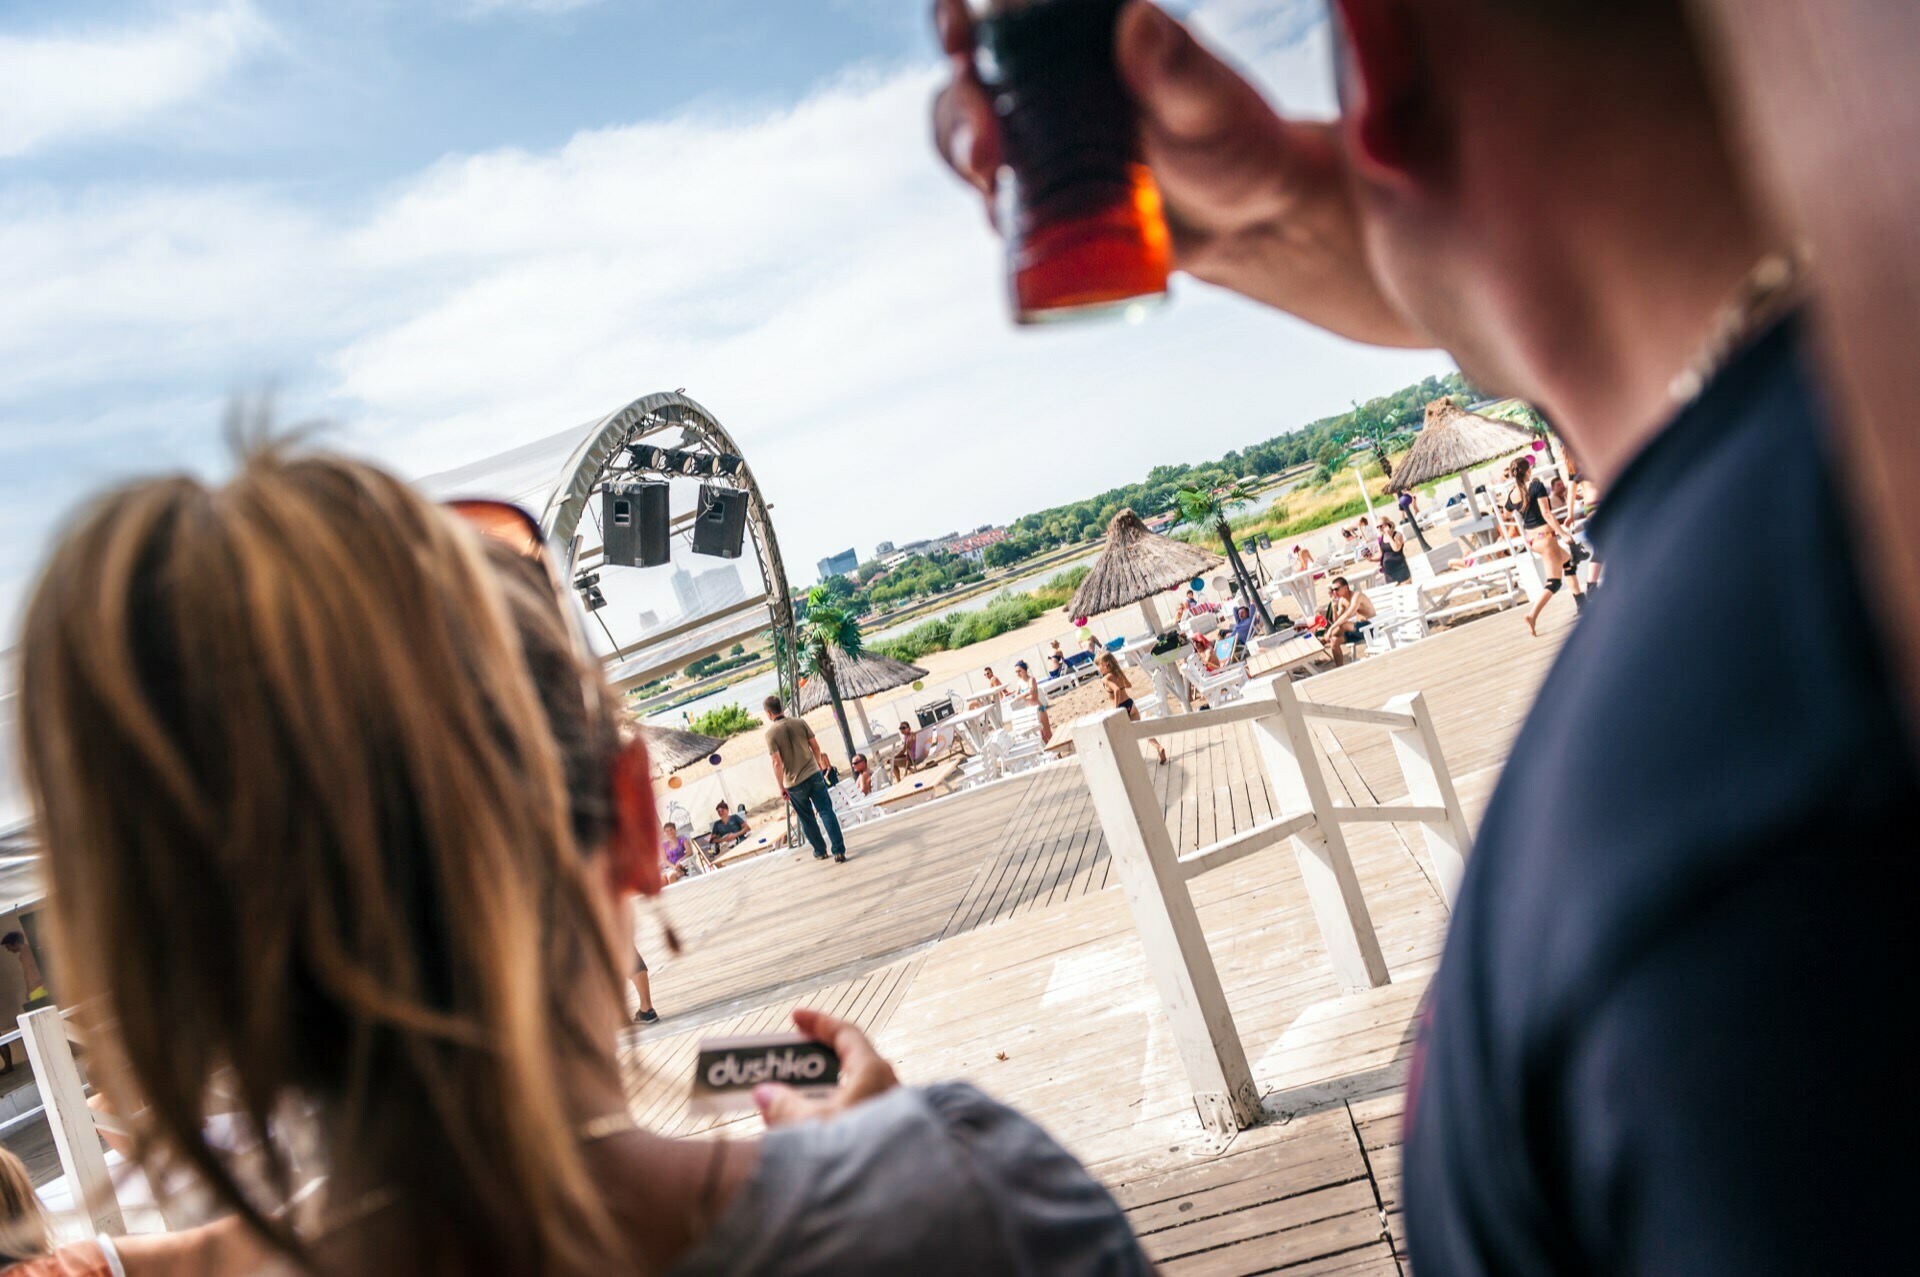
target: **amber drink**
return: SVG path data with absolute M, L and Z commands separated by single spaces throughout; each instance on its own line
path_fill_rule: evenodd
M 1119 78 L 1114 59 L 1115 23 L 1124 0 L 972 0 L 976 21 L 976 68 L 992 100 L 1001 140 L 1002 167 L 998 175 L 998 224 L 1005 239 L 1011 301 L 1017 321 L 1029 323 L 1140 309 L 1165 298 L 1171 247 L 1158 189 L 1141 158 L 1134 107 Z

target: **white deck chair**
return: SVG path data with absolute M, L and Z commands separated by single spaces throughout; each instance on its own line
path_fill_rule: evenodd
M 1037 734 L 1028 739 L 1015 738 L 1007 729 L 1000 729 L 990 735 L 987 744 L 995 760 L 1000 775 L 1013 774 L 1036 766 L 1044 760 L 1044 750 L 1039 741 Z
M 1418 586 L 1402 585 L 1386 588 L 1373 595 L 1376 611 L 1368 629 L 1367 645 L 1369 649 L 1390 650 L 1424 639 L 1428 634 Z
M 832 787 L 829 791 L 832 806 L 836 817 L 843 826 L 858 825 L 883 816 L 885 810 L 874 805 L 870 797 L 859 793 L 858 782 L 844 777 L 842 783 Z
M 1188 682 L 1193 690 L 1206 697 L 1209 706 L 1216 707 L 1241 698 L 1248 679 L 1245 663 L 1228 664 L 1216 673 L 1207 673 L 1197 658 L 1189 657 L 1185 663 L 1184 670 Z

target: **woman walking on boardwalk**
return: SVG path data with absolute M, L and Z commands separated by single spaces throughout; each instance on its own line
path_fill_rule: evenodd
M 1563 541 L 1569 534 L 1554 513 L 1546 486 L 1532 477 L 1533 461 L 1529 455 L 1523 454 L 1513 460 L 1509 468 L 1509 483 L 1501 505 L 1508 520 L 1517 524 L 1529 548 L 1540 556 L 1547 568 L 1545 587 L 1525 618 L 1530 633 L 1537 635 L 1537 620 L 1552 596 L 1561 590 L 1569 558 Z M 1585 601 L 1577 577 L 1573 582 L 1573 594 L 1577 608 L 1584 607 Z
M 1103 651 L 1096 659 L 1096 668 L 1101 672 L 1103 684 L 1109 695 L 1113 706 L 1126 712 L 1131 721 L 1138 722 L 1140 718 L 1127 677 L 1112 653 Z M 1163 764 L 1167 762 L 1167 754 L 1162 744 L 1156 738 L 1148 738 L 1148 743 L 1154 747 L 1158 756 L 1158 761 Z

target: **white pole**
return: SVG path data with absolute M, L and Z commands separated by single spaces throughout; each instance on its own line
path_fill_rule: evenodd
M 1352 464 L 1354 469 L 1367 515 L 1370 519 L 1374 511 L 1366 489 L 1364 477 L 1360 461 L 1356 459 Z
M 1149 629 L 1149 635 L 1156 638 L 1164 631 L 1153 596 L 1149 595 L 1141 600 L 1140 607 Z

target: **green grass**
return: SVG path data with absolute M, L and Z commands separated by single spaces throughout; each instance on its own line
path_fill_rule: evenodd
M 692 731 L 722 739 L 757 730 L 762 724 L 758 718 L 738 704 L 728 704 L 706 712 L 692 719 L 689 725 Z

